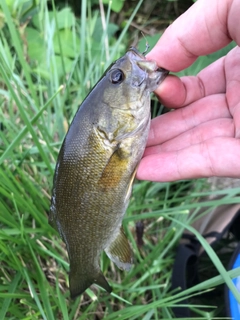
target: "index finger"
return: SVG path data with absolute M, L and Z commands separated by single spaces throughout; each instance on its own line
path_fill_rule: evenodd
M 220 49 L 225 46 L 233 40 L 240 44 L 240 35 L 238 32 L 240 25 L 240 4 L 238 0 L 227 0 L 223 1 L 219 0 L 199 0 L 168 27 L 155 46 L 147 56 L 147 58 L 157 61 L 158 65 L 173 72 L 177 72 L 187 67 L 193 63 L 198 56 L 209 54 Z

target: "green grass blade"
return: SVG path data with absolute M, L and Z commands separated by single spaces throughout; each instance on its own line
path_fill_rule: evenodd
M 46 310 L 46 315 L 48 320 L 55 320 L 55 318 L 53 314 L 51 304 L 49 298 L 49 293 L 46 289 L 46 279 L 39 264 L 38 260 L 33 249 L 30 240 L 28 243 L 31 254 L 36 267 L 36 274 L 38 285 L 40 292 L 41 299 L 43 302 L 45 312 Z
M 21 141 L 28 132 L 29 132 L 27 124 L 19 133 L 15 138 L 7 147 L 4 151 L 0 158 L 0 166 L 7 157 L 8 157 L 10 153 L 15 147 L 19 145 Z M 29 122 L 29 125 L 33 126 L 38 120 L 44 111 L 45 110 L 46 110 L 57 95 L 63 88 L 63 86 L 61 86 L 56 92 L 47 102 L 37 113 Z
M 14 298 L 14 297 L 13 295 L 16 289 L 21 277 L 21 274 L 18 272 L 15 276 L 10 285 L 9 286 L 8 294 L 3 297 L 4 299 L 2 303 L 1 309 L 0 312 L 0 319 L 6 319 L 5 317 L 9 307 L 11 303 Z M 17 297 L 19 296 L 15 297 L 16 298 L 19 298 Z
M 21 42 L 18 31 L 13 22 L 13 20 L 10 14 L 10 12 L 5 0 L 4 0 L 0 2 L 0 6 L 1 6 L 6 19 L 7 25 L 8 25 L 12 40 L 12 43 L 16 51 L 17 55 L 18 58 L 22 66 L 31 94 L 34 100 L 36 106 L 38 107 L 38 99 L 37 97 L 35 88 L 31 77 L 31 74 L 29 65 L 25 59 Z
M 45 163 L 49 171 L 53 174 L 53 170 L 49 160 L 44 151 L 42 146 L 39 141 L 38 137 L 24 108 L 21 102 L 15 92 L 10 82 L 6 72 L 1 64 L 0 65 L 0 73 L 2 73 L 3 78 L 10 92 L 18 108 L 22 118 L 29 132 L 31 133 L 33 140 L 37 147 L 41 156 Z
M 66 302 L 66 299 L 62 294 L 60 290 L 58 279 L 56 281 L 57 295 L 59 303 L 61 309 L 61 313 L 63 318 L 63 320 L 69 320 L 68 309 Z
M 43 319 L 45 320 L 49 320 L 46 315 L 43 307 L 36 292 L 35 287 L 35 286 L 31 280 L 31 278 L 28 273 L 26 269 L 23 269 L 23 272 L 27 282 L 32 298 L 34 299 L 39 310 Z
M 240 302 L 240 294 L 239 292 L 233 283 L 230 277 L 228 272 L 227 272 L 219 258 L 216 254 L 215 252 L 204 237 L 196 230 L 192 227 L 183 223 L 180 221 L 174 218 L 167 216 L 164 218 L 169 219 L 180 225 L 188 230 L 195 235 L 198 240 L 201 244 L 204 249 L 224 280 L 226 284 L 232 292 L 239 304 Z
M 127 31 L 128 31 L 130 25 L 133 20 L 133 19 L 136 15 L 136 14 L 141 6 L 144 0 L 139 0 L 135 8 L 127 22 L 119 37 L 118 38 L 116 43 L 112 51 L 111 52 L 110 57 L 108 63 L 108 64 L 113 61 L 119 46 L 123 40 L 124 36 L 125 36 Z

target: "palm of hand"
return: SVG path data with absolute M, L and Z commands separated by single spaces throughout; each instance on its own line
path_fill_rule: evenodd
M 240 171 L 240 77 L 240 48 L 236 46 L 227 56 L 220 59 L 200 72 L 197 77 L 183 77 L 181 80 L 175 77 L 168 77 L 162 85 L 159 93 L 165 105 L 176 108 L 176 110 L 156 118 L 152 122 L 147 148 L 138 169 L 137 175 L 138 179 L 148 179 L 154 181 L 165 181 L 214 176 L 240 177 Z

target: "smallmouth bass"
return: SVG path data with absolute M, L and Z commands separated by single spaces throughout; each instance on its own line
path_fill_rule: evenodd
M 132 252 L 122 227 L 122 220 L 129 202 L 136 170 L 145 148 L 150 125 L 150 92 L 155 90 L 168 74 L 167 70 L 157 67 L 156 62 L 146 60 L 144 55 L 132 46 L 126 54 L 111 65 L 83 102 L 76 113 L 67 133 L 59 153 L 54 176 L 49 222 L 59 233 L 66 245 L 70 263 L 70 269 L 69 280 L 71 297 L 74 298 L 81 294 L 93 283 L 99 285 L 109 292 L 112 290 L 99 267 L 99 257 L 103 249 L 108 256 L 120 269 L 129 270 L 132 264 Z

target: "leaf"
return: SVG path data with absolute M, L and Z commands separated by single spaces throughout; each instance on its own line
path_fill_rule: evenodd
M 37 29 L 41 30 L 41 26 L 45 26 L 54 24 L 57 30 L 57 27 L 59 30 L 64 29 L 70 29 L 70 28 L 75 26 L 76 20 L 74 15 L 69 7 L 67 7 L 59 11 L 55 12 L 53 11 L 49 11 L 47 16 L 44 16 L 43 21 L 39 19 L 39 15 L 37 15 L 33 16 L 32 20 L 33 24 Z
M 59 80 L 60 78 L 64 76 L 64 70 L 67 74 L 68 73 L 72 70 L 73 65 L 73 61 L 70 59 L 66 57 L 63 57 L 63 61 L 65 66 L 65 70 L 63 66 L 61 57 L 56 55 L 53 55 L 50 60 L 50 64 L 46 64 L 46 62 L 42 61 L 42 62 L 38 67 L 34 69 L 35 72 L 40 75 L 47 80 L 51 80 L 51 75 L 56 74 Z
M 45 45 L 44 40 L 38 30 L 29 27 L 25 29 L 27 42 L 28 46 L 28 55 L 30 59 L 38 62 L 38 64 L 42 62 L 45 58 L 46 53 L 46 49 Z
M 93 37 L 93 39 L 99 43 L 99 41 L 102 37 L 104 32 L 102 24 L 101 18 L 98 18 L 96 21 L 96 22 L 92 37 Z M 110 23 L 107 26 L 107 34 L 110 39 L 116 32 L 119 28 L 116 24 Z
M 79 38 L 74 38 L 73 36 L 73 32 L 69 29 L 64 29 L 66 30 L 61 30 L 54 34 L 53 42 L 54 46 L 54 50 L 56 54 L 61 54 L 61 52 L 59 44 L 59 39 L 61 43 L 61 45 L 62 53 L 64 57 L 74 58 L 76 57 L 76 53 L 80 50 L 80 42 Z
M 58 29 L 64 29 L 73 27 L 75 24 L 75 17 L 70 8 L 65 8 L 60 11 L 56 13 L 57 21 L 57 25 Z M 55 17 L 54 12 L 51 12 L 52 16 L 52 20 L 53 18 L 55 21 Z
M 103 0 L 104 5 L 105 4 L 109 4 L 111 1 L 111 7 L 112 11 L 116 12 L 120 12 L 123 7 L 124 3 L 125 0 Z

